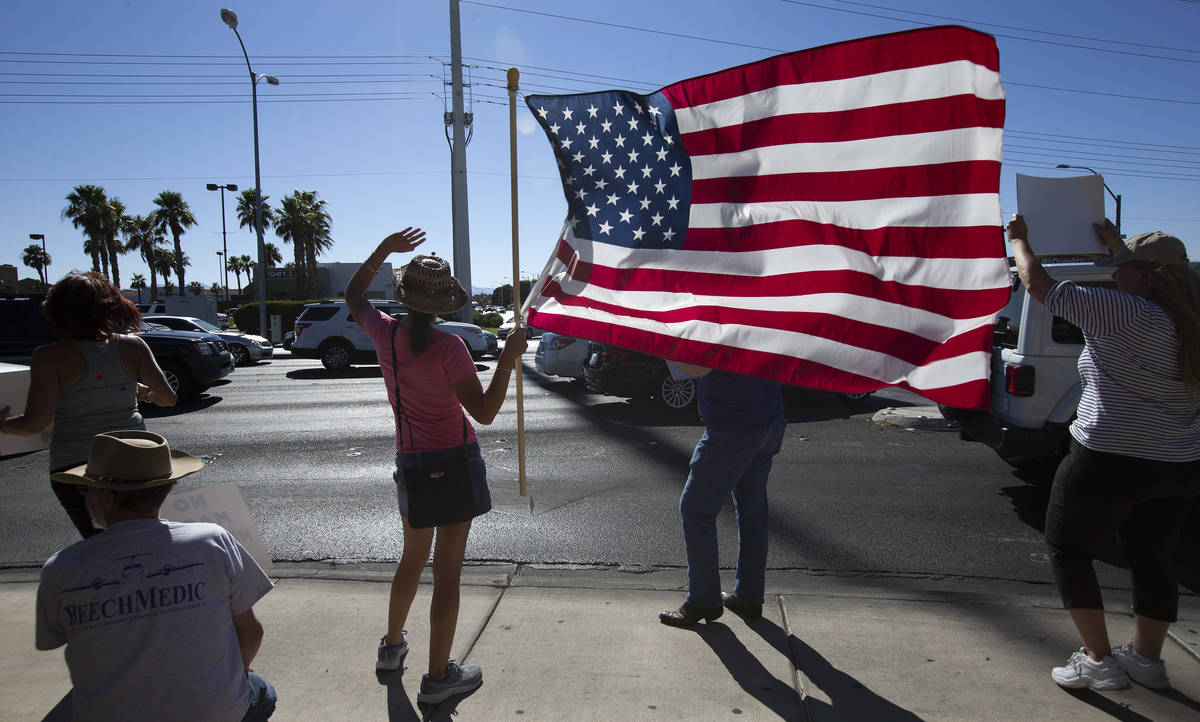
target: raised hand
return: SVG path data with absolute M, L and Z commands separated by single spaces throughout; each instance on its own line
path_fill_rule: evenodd
M 1120 235 L 1112 222 L 1106 218 L 1103 225 L 1095 223 L 1092 224 L 1097 237 L 1101 244 L 1108 248 L 1112 254 L 1118 253 L 1124 246 L 1120 238 Z
M 418 228 L 408 227 L 401 231 L 388 235 L 379 245 L 379 249 L 391 253 L 405 253 L 410 252 L 425 241 L 425 232 Z

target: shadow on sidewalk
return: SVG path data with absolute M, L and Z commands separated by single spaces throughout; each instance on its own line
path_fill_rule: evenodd
M 921 718 L 872 691 L 852 676 L 836 668 L 817 651 L 794 635 L 789 635 L 775 623 L 764 618 L 746 622 L 748 626 L 781 654 L 790 659 L 791 664 L 831 700 L 829 704 L 810 696 L 805 700 L 807 719 L 906 720 L 917 721 Z
M 744 645 L 729 627 L 719 622 L 709 622 L 694 628 L 698 635 L 714 652 L 741 688 L 783 719 L 794 719 L 799 711 L 796 691 L 788 684 L 774 677 Z
M 404 687 L 403 680 L 404 668 L 393 672 L 376 671 L 377 680 L 387 688 L 387 709 L 389 722 L 448 722 L 457 712 L 457 705 L 478 690 L 462 695 L 453 696 L 435 705 L 417 703 L 421 713 L 419 716 Z

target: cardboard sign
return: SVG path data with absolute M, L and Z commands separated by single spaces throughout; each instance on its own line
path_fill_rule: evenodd
M 1096 174 L 1056 178 L 1044 178 L 1017 173 L 1016 178 L 1018 211 L 1024 218 L 1028 227 L 1029 243 L 1036 256 L 1073 255 L 1107 255 L 1107 249 L 1096 237 L 1092 224 L 1105 222 L 1103 177 Z
M 24 365 L 5 363 L 0 363 L 0 409 L 9 406 L 8 417 L 22 414 L 25 409 L 30 381 L 30 368 Z M 37 451 L 48 448 L 53 423 L 38 434 L 23 436 L 12 434 L 0 434 L 0 456 Z
M 233 483 L 173 492 L 165 500 L 160 511 L 162 518 L 178 522 L 208 522 L 220 525 L 235 537 L 265 571 L 270 572 L 272 563 L 255 524 L 237 486 Z

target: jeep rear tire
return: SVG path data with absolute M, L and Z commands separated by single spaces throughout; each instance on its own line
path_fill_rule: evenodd
M 320 352 L 320 360 L 325 369 L 332 371 L 342 371 L 349 368 L 351 364 L 352 350 L 350 346 L 343 341 L 330 342 L 323 346 Z

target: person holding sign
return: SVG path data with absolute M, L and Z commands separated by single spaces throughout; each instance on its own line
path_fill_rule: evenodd
M 461 569 L 472 519 L 492 508 L 484 463 L 475 434 L 463 411 L 482 424 L 491 423 L 504 401 L 511 373 L 528 345 L 520 328 L 507 339 L 488 388 L 484 391 L 468 349 L 460 337 L 435 330 L 436 314 L 451 313 L 463 307 L 470 299 L 444 259 L 419 254 L 400 269 L 396 296 L 406 306 L 406 317 L 396 320 L 373 307 L 364 294 L 383 261 L 393 253 L 409 253 L 424 242 L 424 232 L 411 227 L 386 237 L 355 273 L 345 289 L 346 302 L 354 318 L 374 343 L 396 421 L 396 466 L 394 474 L 403 531 L 403 551 L 392 582 L 386 635 L 379 641 L 376 672 L 400 671 L 409 646 L 403 629 L 432 546 L 434 587 L 430 613 L 429 667 L 421 682 L 417 703 L 437 704 L 453 696 L 470 694 L 483 683 L 479 665 L 458 665 L 449 659 L 458 617 Z
M 141 429 L 96 434 L 86 463 L 54 474 L 52 478 L 77 490 L 97 527 L 106 530 L 52 555 L 43 567 L 37 593 L 35 646 L 42 651 L 63 646 L 73 688 L 45 719 L 50 720 L 212 720 L 256 722 L 270 718 L 278 698 L 272 685 L 249 669 L 263 639 L 263 628 L 252 608 L 274 585 L 233 536 L 216 524 L 171 522 L 158 517 L 161 505 L 176 481 L 205 467 L 201 460 L 172 448 L 162 436 Z
M 34 349 L 31 366 L 29 390 L 24 414 L 7 418 L 9 407 L 0 410 L 0 432 L 21 435 L 37 434 L 54 422 L 49 449 L 50 474 L 86 462 L 94 434 L 108 431 L 146 428 L 138 407 L 139 400 L 166 407 L 173 406 L 177 397 L 146 343 L 135 333 L 141 320 L 140 311 L 101 274 L 72 272 L 51 287 L 42 309 L 52 332 L 63 340 Z M 51 485 L 62 506 L 84 539 L 98 533 L 75 487 L 52 481 Z
M 1200 495 L 1200 277 L 1190 266 L 1181 240 L 1158 230 L 1137 235 L 1122 243 L 1112 223 L 1093 224 L 1098 238 L 1113 251 L 1096 264 L 1113 267 L 1117 290 L 1080 286 L 1070 281 L 1054 282 L 1031 249 L 1025 220 L 1017 214 L 1006 228 L 1019 274 L 1028 292 L 1055 314 L 1081 327 L 1086 343 L 1077 363 L 1083 388 L 1071 434 L 1071 450 L 1056 472 L 1045 524 L 1051 566 L 1062 598 L 1084 646 L 1050 674 L 1056 683 L 1067 688 L 1120 689 L 1134 681 L 1157 690 L 1170 686 L 1161 651 L 1170 623 L 1177 621 L 1178 589 L 1172 566 L 1172 552 L 1188 512 Z M 1114 649 L 1110 646 L 1100 589 L 1092 564 L 1102 545 L 1115 531 L 1131 570 L 1136 627 L 1132 641 Z

